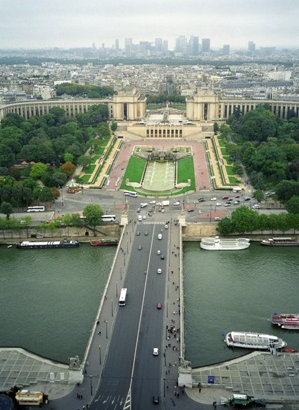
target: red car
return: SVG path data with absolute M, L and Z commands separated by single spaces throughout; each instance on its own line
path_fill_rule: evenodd
M 156 308 L 160 310 L 161 308 L 162 310 L 162 305 L 159 301 L 159 303 L 157 303 Z

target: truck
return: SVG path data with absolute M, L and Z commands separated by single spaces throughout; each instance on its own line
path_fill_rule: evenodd
M 165 200 L 163 201 L 162 202 L 162 206 L 169 206 L 170 205 L 170 201 L 169 200 Z
M 238 186 L 237 186 L 232 188 L 232 192 L 236 193 L 241 191 L 243 189 Z

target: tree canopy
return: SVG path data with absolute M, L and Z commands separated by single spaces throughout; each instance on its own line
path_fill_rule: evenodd
M 55 86 L 56 94 L 58 96 L 65 94 L 72 96 L 80 96 L 90 98 L 104 98 L 113 95 L 114 91 L 112 87 L 108 86 L 83 85 L 71 83 L 63 83 Z

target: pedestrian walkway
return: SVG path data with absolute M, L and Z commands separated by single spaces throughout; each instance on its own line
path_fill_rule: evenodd
M 260 399 L 262 399 L 269 403 L 299 403 L 299 353 L 279 353 L 274 355 L 268 352 L 254 352 L 248 355 L 226 362 L 217 365 L 207 366 L 196 369 L 192 369 L 192 377 L 195 388 L 190 389 L 186 389 L 186 393 L 193 399 L 202 403 L 211 404 L 215 401 L 220 404 L 222 398 L 227 398 L 231 397 L 232 393 L 242 393 Z
M 83 379 L 82 373 L 80 367 L 73 369 L 66 365 L 54 362 L 48 359 L 40 357 L 21 348 L 0 348 L 0 391 L 8 391 L 14 386 L 25 387 L 37 391 L 41 391 L 46 394 L 52 399 L 54 399 L 65 396 L 71 391 L 77 383 L 81 383 Z

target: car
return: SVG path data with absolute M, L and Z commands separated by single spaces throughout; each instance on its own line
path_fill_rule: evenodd
M 156 347 L 154 347 L 153 350 L 153 354 L 154 356 L 158 356 L 159 354 L 159 349 Z
M 203 198 L 198 198 L 198 202 L 204 202 L 206 200 Z
M 158 249 L 157 252 L 158 256 L 159 255 L 161 254 L 161 250 Z
M 163 260 L 164 260 L 164 256 L 165 255 L 161 254 L 160 259 Z
M 195 211 L 194 210 L 194 209 L 188 209 L 187 213 L 188 212 L 190 213 Z
M 158 268 L 157 271 L 158 274 L 162 274 L 162 269 L 160 268 Z
M 163 237 L 161 233 L 160 232 L 157 236 L 158 240 L 162 240 Z
M 220 221 L 222 219 L 220 217 L 216 217 L 215 216 L 214 221 Z
M 245 196 L 244 201 L 250 201 L 252 199 L 250 197 L 246 197 Z
M 235 198 L 240 198 L 240 195 L 236 195 Z
M 138 250 L 142 250 L 142 247 L 139 243 Z
M 175 201 L 173 204 L 173 206 L 180 206 L 180 201 Z
M 142 215 L 138 215 L 138 219 L 137 217 L 138 221 L 142 221 L 143 217 L 142 219 Z
M 142 218 L 144 221 L 146 219 L 146 215 L 143 215 Z
M 137 213 L 140 213 L 141 209 L 139 207 L 137 210 Z
M 223 198 L 221 199 L 225 200 L 229 199 L 229 196 L 223 196 Z
M 140 208 L 144 208 L 147 207 L 148 203 L 140 203 Z
M 216 197 L 213 197 L 209 200 L 214 201 L 218 200 L 217 199 Z
M 235 203 L 233 204 L 238 205 L 240 202 L 240 200 L 237 200 L 233 202 Z
M 165 211 L 163 207 L 161 210 L 161 213 L 164 213 Z
M 136 236 L 140 236 L 140 231 L 137 231 L 136 234 Z
M 166 229 L 168 229 L 168 224 L 165 224 L 164 227 Z
M 148 231 L 145 231 L 144 234 L 144 236 L 148 236 Z
M 227 207 L 231 206 L 231 203 L 225 203 L 224 206 Z
M 148 203 L 152 204 L 156 204 L 156 202 L 157 201 L 153 200 Z
M 219 201 L 218 203 L 217 201 L 216 206 L 221 206 L 222 205 Z
M 152 403 L 156 405 L 159 404 L 159 396 L 153 396 L 152 401 L 154 402 Z
M 162 303 L 158 302 L 156 306 L 157 309 L 160 310 L 162 309 Z
M 259 209 L 262 207 L 258 204 L 254 204 L 253 206 L 252 204 L 252 209 Z

